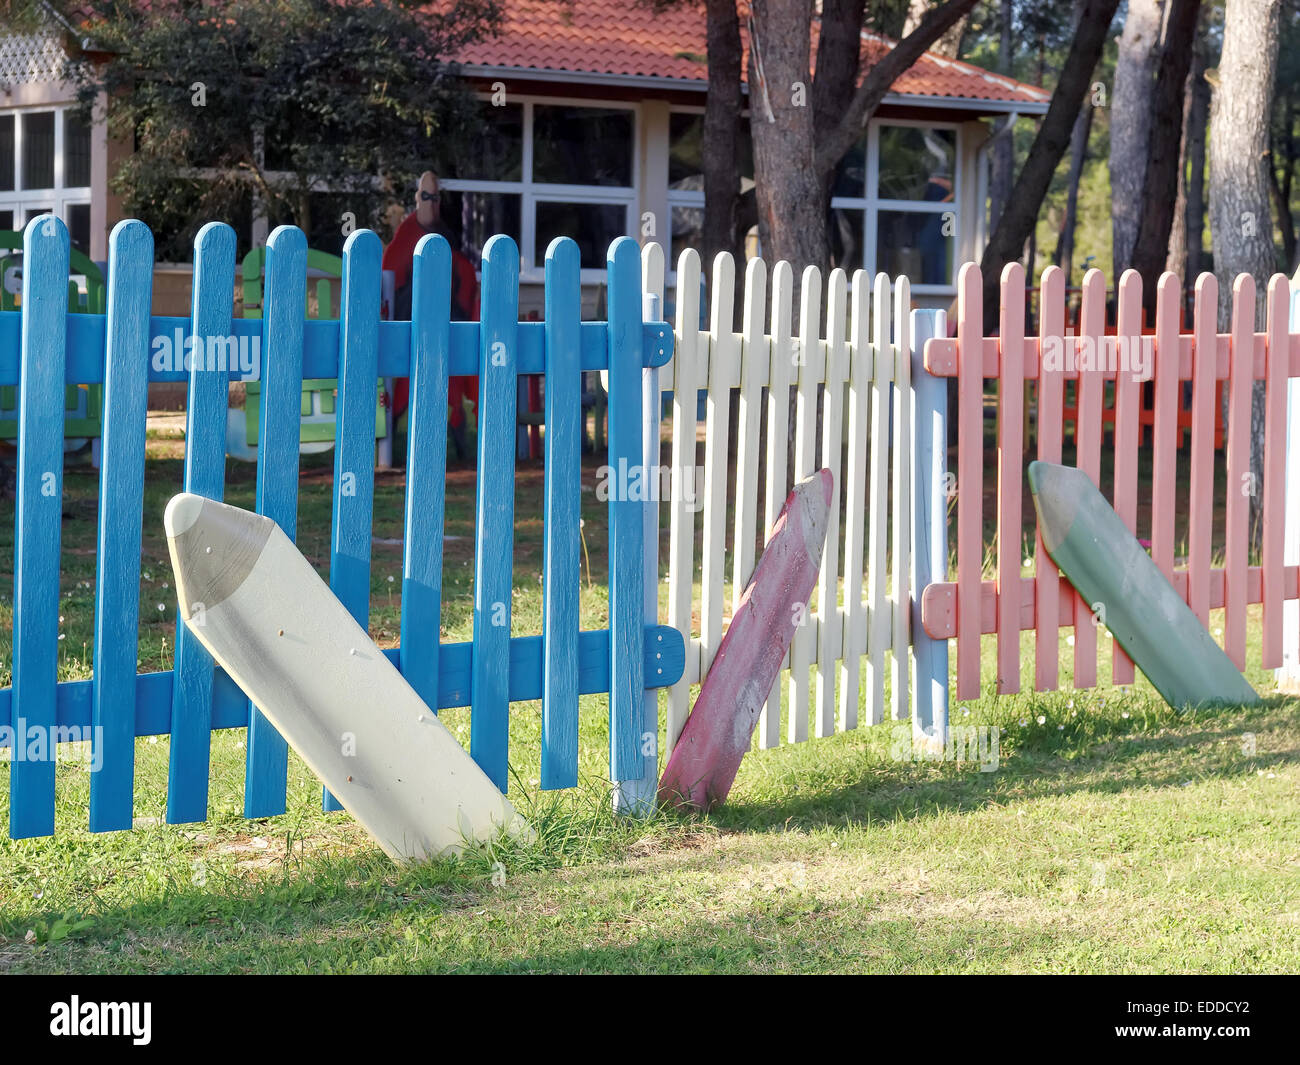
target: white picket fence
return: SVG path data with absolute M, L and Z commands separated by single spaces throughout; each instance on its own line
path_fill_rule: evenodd
M 674 358 L 661 372 L 660 387 L 672 390 L 668 623 L 687 635 L 687 669 L 668 695 L 668 749 L 675 744 L 691 707 L 691 687 L 706 678 L 724 632 L 754 568 L 757 536 L 767 538 L 792 485 L 825 465 L 835 475 L 832 513 L 817 590 L 782 671 L 788 685 L 786 737 L 798 743 L 813 734 L 820 737 L 857 727 L 861 705 L 869 725 L 885 719 L 885 669 L 889 668 L 893 718 L 909 717 L 909 575 L 912 563 L 912 377 L 914 362 L 909 283 L 855 272 L 851 291 L 844 270 L 832 270 L 823 294 L 823 275 L 811 266 L 802 273 L 798 331 L 792 324 L 794 280 L 790 263 L 780 261 L 770 273 L 760 259 L 748 261 L 744 281 L 742 330 L 734 332 L 735 264 L 728 254 L 714 262 L 707 329 L 700 328 L 700 256 L 686 249 L 677 268 Z M 781 743 L 780 679 L 757 727 L 760 747 Z M 689 483 L 697 465 L 697 390 L 708 390 L 703 445 L 703 493 Z M 655 248 L 645 255 L 645 292 L 664 297 L 664 255 Z M 794 390 L 794 469 L 788 469 L 790 391 Z M 696 562 L 697 516 L 702 525 L 701 558 Z M 727 460 L 735 439 L 734 470 Z

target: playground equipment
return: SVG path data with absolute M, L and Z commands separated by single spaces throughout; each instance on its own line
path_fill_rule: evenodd
M 610 699 L 610 773 L 626 808 L 652 801 L 657 780 L 657 734 L 647 730 L 647 702 L 680 675 L 685 653 L 679 633 L 653 622 L 656 601 L 654 507 L 621 493 L 609 500 L 609 627 L 579 631 L 580 373 L 611 370 L 609 465 L 614 469 L 639 466 L 659 427 L 643 416 L 657 398 L 656 371 L 671 356 L 671 332 L 642 313 L 640 251 L 629 238 L 614 242 L 608 257 L 609 322 L 581 322 L 578 245 L 560 238 L 547 250 L 545 323 L 518 322 L 518 249 L 508 237 L 494 237 L 484 250 L 481 322 L 449 321 L 450 250 L 440 237 L 427 237 L 417 249 L 413 322 L 380 322 L 380 241 L 369 231 L 354 232 L 345 248 L 341 321 L 304 320 L 307 251 L 301 231 L 281 226 L 267 242 L 265 320 L 231 320 L 236 238 L 228 225 L 208 224 L 196 239 L 192 319 L 150 318 L 153 237 L 139 221 L 120 222 L 111 235 L 107 321 L 73 329 L 65 306 L 69 238 L 62 222 L 48 217 L 27 226 L 22 312 L 0 312 L 0 385 L 18 385 L 20 395 L 12 688 L 0 691 L 0 743 L 10 747 L 10 836 L 50 835 L 55 825 L 55 741 L 90 738 L 103 765 L 90 779 L 90 829 L 97 831 L 131 828 L 136 736 L 170 735 L 167 821 L 200 822 L 207 817 L 210 739 L 213 729 L 248 728 L 245 815 L 269 817 L 286 810 L 286 742 L 182 622 L 177 628 L 174 670 L 136 675 L 147 387 L 151 380 L 188 380 L 184 491 L 217 501 L 223 494 L 228 383 L 239 373 L 205 357 L 187 371 L 147 358 L 151 343 L 183 324 L 201 338 L 263 336 L 257 508 L 293 539 L 296 533 L 302 379 L 339 379 L 329 589 L 364 631 L 369 609 L 376 384 L 381 375 L 412 377 L 400 648 L 383 651 L 428 708 L 471 707 L 470 756 L 501 792 L 508 786 L 510 704 L 542 700 L 542 771 L 546 788 L 577 783 L 579 695 L 604 692 Z M 105 389 L 104 460 L 100 475 L 93 680 L 58 682 L 58 636 L 62 453 L 57 412 L 66 384 L 102 382 Z M 439 643 L 448 374 L 481 374 L 473 642 Z M 546 588 L 542 635 L 511 636 L 515 378 L 521 372 L 547 375 Z M 46 738 L 39 758 L 20 748 L 17 729 Z
M 786 501 L 700 693 L 660 781 L 658 796 L 662 804 L 709 809 L 725 800 L 751 741 L 760 711 L 771 692 L 785 656 L 800 626 L 807 621 L 806 607 L 818 575 L 834 484 L 829 470 L 824 469 L 797 485 Z
M 164 519 L 182 616 L 193 634 L 343 804 L 394 860 L 422 859 L 525 827 L 511 806 L 342 605 L 280 528 L 269 518 L 194 495 L 180 493 L 169 502 Z
M 99 440 L 102 430 L 102 387 L 95 385 L 74 386 L 65 389 L 64 424 L 64 451 L 75 451 L 83 447 L 88 439 L 92 441 L 92 464 L 99 465 Z M 67 291 L 69 312 L 84 314 L 103 314 L 105 293 L 102 271 L 88 256 L 76 249 L 70 249 Z M 14 311 L 20 305 L 23 239 L 22 233 L 0 230 L 0 311 Z M 13 440 L 18 436 L 17 394 L 13 386 L 0 387 L 0 439 Z
M 1093 613 L 1174 709 L 1217 704 L 1256 704 L 1258 696 L 1085 474 L 1076 468 L 1038 461 L 1029 464 L 1028 475 L 1044 547 Z
M 336 403 L 337 381 L 333 379 L 304 379 L 302 389 L 300 454 L 327 452 L 334 444 L 336 428 Z M 232 408 L 228 416 L 228 450 L 233 456 L 255 462 L 260 422 L 260 380 L 246 383 L 246 404 L 243 409 Z M 315 305 L 308 299 L 305 305 L 307 316 L 323 321 L 336 319 L 332 282 L 342 279 L 343 261 L 337 256 L 314 249 L 307 249 L 307 270 L 315 276 Z M 261 318 L 263 311 L 263 284 L 267 248 L 254 246 L 241 262 L 243 313 L 245 318 Z M 382 403 L 377 402 L 375 433 L 377 440 L 386 435 L 386 418 Z

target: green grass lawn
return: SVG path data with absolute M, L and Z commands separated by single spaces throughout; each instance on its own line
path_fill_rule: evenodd
M 1300 967 L 1300 721 L 1295 700 L 1271 694 L 1260 708 L 1174 713 L 1141 681 L 1131 689 L 984 698 L 953 707 L 952 723 L 1000 728 L 998 767 L 899 761 L 892 724 L 748 755 L 728 804 L 710 817 L 613 818 L 607 807 L 605 701 L 582 700 L 582 787 L 545 794 L 537 786 L 540 721 L 537 704 L 517 704 L 512 721 L 513 798 L 537 827 L 537 842 L 486 848 L 462 859 L 403 870 L 393 866 L 345 814 L 322 814 L 319 785 L 292 755 L 287 816 L 253 823 L 242 818 L 243 730 L 214 734 L 210 820 L 190 827 L 164 825 L 167 738 L 138 740 L 136 830 L 92 836 L 85 828 L 89 773 L 73 763 L 59 768 L 58 834 L 51 839 L 0 841 L 0 972 L 680 972 L 1294 971 Z M 94 570 L 94 476 L 86 467 L 69 467 L 64 521 L 64 676 L 88 676 Z M 169 667 L 176 609 L 158 517 L 182 475 L 176 442 L 156 440 L 148 474 L 141 669 Z M 456 467 L 448 475 L 448 545 L 443 639 L 469 638 L 473 473 Z M 528 467 L 518 477 L 515 632 L 540 631 L 541 468 Z M 328 565 L 330 456 L 307 461 L 302 483 L 299 542 L 322 570 Z M 400 603 L 400 545 L 375 543 L 372 632 L 384 646 L 395 643 Z M 587 492 L 583 502 L 592 572 L 583 597 L 584 627 L 605 624 L 605 509 Z M 401 479 L 379 475 L 375 537 L 401 537 Z M 8 684 L 11 581 L 0 574 L 0 685 Z M 251 504 L 253 468 L 231 465 L 227 499 Z M 0 551 L 12 551 L 12 504 L 2 504 Z M 457 709 L 442 718 L 467 743 L 469 712 Z M 0 765 L 0 818 L 7 819 L 7 767 Z M 1263 692 L 1270 676 L 1254 666 L 1247 675 Z

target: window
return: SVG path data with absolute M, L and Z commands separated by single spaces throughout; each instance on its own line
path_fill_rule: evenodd
M 53 212 L 66 222 L 73 247 L 89 253 L 91 238 L 90 220 L 92 141 L 89 127 L 81 122 L 72 108 L 47 108 L 14 109 L 0 114 L 0 229 L 21 229 L 33 218 Z
M 672 111 L 669 121 L 669 177 L 668 200 L 670 219 L 670 232 L 668 238 L 669 271 L 674 271 L 681 252 L 687 248 L 701 251 L 704 216 L 703 152 L 704 148 L 704 113 L 702 109 Z M 743 193 L 753 187 L 753 158 L 747 118 L 742 118 L 739 145 L 740 188 Z M 706 273 L 710 265 L 703 263 Z
M 47 189 L 54 187 L 55 132 L 54 111 L 22 114 L 23 157 L 22 162 L 22 188 L 29 190 Z
M 560 100 L 516 98 L 504 107 L 495 107 L 487 100 L 480 102 L 483 129 L 466 147 L 438 163 L 442 195 L 440 205 L 441 220 L 473 262 L 479 260 L 486 239 L 497 232 L 511 235 L 520 245 L 522 274 L 536 278 L 543 269 L 547 245 L 556 236 L 572 236 L 580 246 L 582 270 L 604 271 L 607 246 L 616 237 L 634 233 L 637 161 L 637 110 L 631 106 Z
M 88 187 L 91 183 L 91 145 L 90 128 L 71 112 L 64 112 L 64 185 L 70 187 Z
M 16 154 L 15 121 L 16 116 L 11 113 L 0 116 L 0 192 L 12 191 L 15 187 Z
M 834 178 L 830 238 L 833 264 L 850 271 L 860 269 L 910 277 L 915 291 L 952 289 L 959 219 L 956 188 L 957 132 L 955 128 L 897 121 L 872 123 L 867 134 L 842 161 Z

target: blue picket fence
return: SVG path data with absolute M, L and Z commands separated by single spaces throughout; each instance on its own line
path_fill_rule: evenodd
M 259 340 L 260 418 L 255 507 L 295 537 L 302 378 L 339 379 L 329 584 L 363 628 L 369 614 L 376 388 L 379 377 L 411 377 L 400 648 L 386 652 L 430 707 L 471 707 L 470 754 L 503 792 L 508 785 L 510 703 L 542 700 L 541 786 L 559 789 L 577 784 L 579 695 L 609 695 L 609 775 L 634 802 L 652 797 L 657 776 L 657 732 L 650 721 L 655 692 L 680 677 L 686 650 L 677 630 L 655 624 L 657 546 L 650 503 L 615 497 L 609 501 L 609 628 L 579 632 L 581 372 L 609 370 L 608 463 L 635 467 L 652 452 L 643 414 L 657 404 L 657 372 L 673 351 L 671 327 L 642 316 L 641 251 L 629 237 L 614 242 L 608 254 L 608 322 L 581 322 L 578 246 L 568 238 L 554 240 L 545 257 L 546 321 L 518 322 L 519 252 L 510 238 L 496 235 L 484 248 L 480 322 L 450 322 L 451 250 L 440 236 L 425 237 L 414 254 L 412 322 L 380 321 L 381 243 L 372 231 L 356 231 L 345 245 L 340 320 L 305 320 L 307 243 L 297 228 L 279 227 L 267 243 L 265 313 L 261 319 L 232 319 L 236 240 L 230 226 L 209 223 L 196 237 L 192 318 L 150 316 L 154 238 L 144 223 L 126 220 L 112 230 L 106 315 L 67 314 L 68 230 L 48 215 L 27 225 L 21 311 L 0 312 L 0 385 L 18 385 L 19 419 L 13 610 L 13 687 L 0 691 L 0 737 L 89 727 L 103 765 L 91 776 L 89 828 L 105 832 L 132 827 L 135 738 L 170 736 L 167 822 L 197 822 L 207 818 L 211 731 L 246 727 L 245 816 L 266 817 L 286 811 L 287 744 L 178 620 L 174 670 L 136 674 L 148 383 L 188 380 L 184 489 L 216 499 L 223 497 L 228 383 L 250 376 L 232 352 Z M 92 680 L 57 682 L 64 388 L 78 382 L 105 386 Z M 480 374 L 473 642 L 440 643 L 448 376 Z M 517 375 L 546 375 L 543 633 L 510 636 Z M 52 741 L 44 758 L 12 758 L 9 768 L 9 833 L 13 839 L 53 834 L 56 763 Z M 162 343 L 193 335 L 208 356 L 185 364 L 156 357 Z

